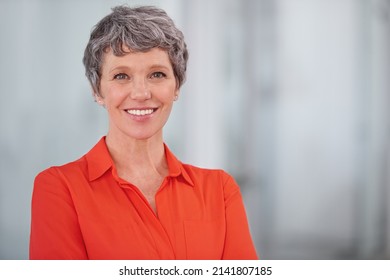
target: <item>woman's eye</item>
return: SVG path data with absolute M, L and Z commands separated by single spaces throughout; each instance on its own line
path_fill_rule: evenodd
M 123 80 L 128 78 L 128 76 L 127 75 L 123 73 L 118 73 L 120 74 L 116 74 L 114 77 L 114 79 L 119 80 Z
M 151 78 L 156 78 L 158 79 L 166 77 L 166 75 L 162 72 L 154 72 L 153 74 L 152 72 Z

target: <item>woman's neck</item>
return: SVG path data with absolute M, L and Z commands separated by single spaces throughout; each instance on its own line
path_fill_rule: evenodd
M 119 177 L 132 178 L 141 178 L 147 176 L 154 176 L 158 175 L 165 177 L 167 174 L 168 169 L 166 161 L 162 135 L 156 135 L 148 139 L 142 140 L 133 139 L 127 136 L 120 136 L 108 133 L 106 137 L 106 143 L 118 173 Z

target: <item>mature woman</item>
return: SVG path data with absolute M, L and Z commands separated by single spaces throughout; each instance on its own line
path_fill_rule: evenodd
M 86 155 L 75 161 L 59 167 L 52 167 L 40 173 L 35 180 L 32 203 L 32 218 L 30 244 L 30 259 L 257 259 L 250 233 L 240 191 L 233 178 L 222 170 L 208 170 L 181 163 L 164 143 L 162 130 L 170 114 L 174 101 L 178 99 L 180 88 L 184 81 L 188 54 L 182 34 L 163 10 L 153 7 L 130 8 L 125 6 L 118 6 L 97 24 L 91 34 L 83 59 L 87 76 L 92 87 L 95 100 L 107 110 L 109 121 L 108 133 Z

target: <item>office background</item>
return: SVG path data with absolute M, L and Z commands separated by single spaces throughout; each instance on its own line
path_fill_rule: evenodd
M 33 181 L 36 174 L 47 167 L 75 160 L 87 152 L 106 132 L 107 120 L 105 111 L 94 103 L 81 60 L 92 26 L 114 6 L 122 3 L 156 5 L 165 9 L 183 31 L 190 51 L 187 80 L 165 130 L 165 141 L 182 161 L 205 167 L 225 169 L 235 177 L 242 189 L 254 241 L 262 259 L 390 259 L 390 0 L 197 0 L 191 1 L 169 0 L 152 1 L 74 0 L 0 0 L 0 259 L 28 259 L 30 205 Z

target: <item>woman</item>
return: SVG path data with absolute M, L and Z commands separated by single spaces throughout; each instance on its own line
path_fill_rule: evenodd
M 85 155 L 78 160 L 59 167 L 52 167 L 39 174 L 35 179 L 32 203 L 32 215 L 30 245 L 30 259 L 256 259 L 257 257 L 250 234 L 239 188 L 231 176 L 220 170 L 207 170 L 180 163 L 164 143 L 162 130 L 170 114 L 174 101 L 178 99 L 180 88 L 184 81 L 188 55 L 183 36 L 165 12 L 154 7 L 131 8 L 124 6 L 118 6 L 97 24 L 91 34 L 83 59 L 87 76 L 92 87 L 95 100 L 107 110 L 109 121 L 108 133 Z

